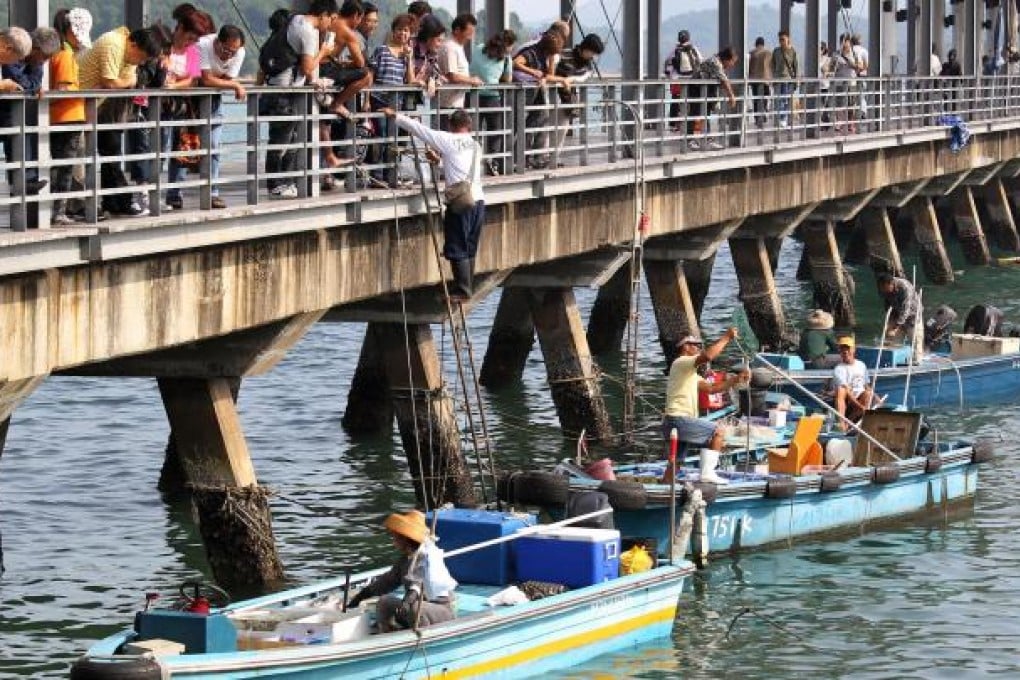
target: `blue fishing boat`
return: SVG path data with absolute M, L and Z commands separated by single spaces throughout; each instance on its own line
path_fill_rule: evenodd
M 511 606 L 493 606 L 488 601 L 503 585 L 460 584 L 456 592 L 456 618 L 417 630 L 369 634 L 374 612 L 367 606 L 345 612 L 343 592 L 387 571 L 382 569 L 345 579 L 339 578 L 201 612 L 153 608 L 138 614 L 134 626 L 99 642 L 72 666 L 71 678 L 336 678 L 351 679 L 414 678 L 527 677 L 573 666 L 589 659 L 671 634 L 683 581 L 694 568 L 688 561 L 675 564 L 659 564 L 644 572 L 622 575 Z

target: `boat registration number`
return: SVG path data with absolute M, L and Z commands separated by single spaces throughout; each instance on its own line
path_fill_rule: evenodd
M 725 538 L 732 537 L 736 532 L 739 526 L 742 534 L 749 533 L 752 529 L 752 518 L 746 514 L 741 515 L 718 515 L 710 518 L 710 536 L 713 538 Z

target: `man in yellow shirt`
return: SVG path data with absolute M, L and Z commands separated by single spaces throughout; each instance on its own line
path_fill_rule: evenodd
M 748 372 L 732 375 L 721 382 L 709 384 L 697 374 L 698 367 L 716 359 L 729 342 L 737 337 L 737 328 L 730 328 L 715 342 L 705 349 L 699 337 L 688 335 L 678 343 L 678 355 L 671 365 L 668 376 L 665 411 L 662 428 L 668 446 L 671 431 L 676 428 L 679 440 L 678 463 L 682 462 L 688 448 L 707 447 L 718 451 L 722 451 L 722 430 L 713 422 L 699 418 L 698 403 L 698 391 L 717 392 L 724 391 L 749 378 Z

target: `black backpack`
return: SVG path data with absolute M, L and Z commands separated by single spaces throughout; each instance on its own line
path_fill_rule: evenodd
M 296 14 L 284 9 L 278 9 L 270 16 L 269 23 L 271 34 L 259 51 L 259 64 L 260 68 L 267 78 L 274 77 L 288 70 L 295 69 L 300 61 L 297 53 L 288 41 L 288 30 Z

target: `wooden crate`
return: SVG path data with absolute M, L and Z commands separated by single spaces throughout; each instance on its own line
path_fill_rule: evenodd
M 860 426 L 861 430 L 868 434 L 901 458 L 913 457 L 920 432 L 921 417 L 920 413 L 881 410 L 871 410 L 866 412 Z M 863 436 L 858 435 L 853 453 L 853 466 L 878 465 L 897 460 Z

